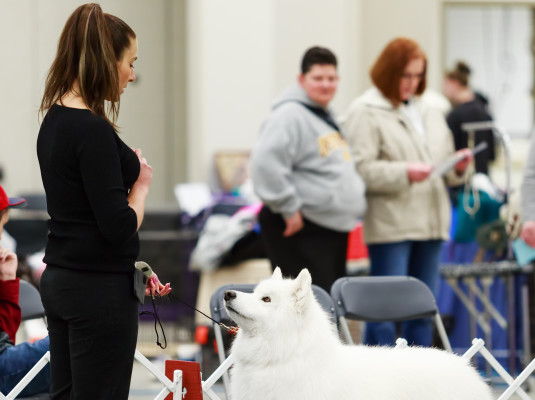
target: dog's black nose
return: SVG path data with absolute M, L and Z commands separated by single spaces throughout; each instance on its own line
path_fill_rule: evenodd
M 224 300 L 227 301 L 228 301 L 232 299 L 236 298 L 236 292 L 230 290 L 225 292 Z

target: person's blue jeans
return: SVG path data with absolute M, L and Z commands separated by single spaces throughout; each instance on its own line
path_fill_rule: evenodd
M 0 390 L 4 395 L 8 394 L 43 356 L 49 349 L 49 336 L 37 341 L 32 344 L 25 342 L 8 348 L 0 354 Z M 20 393 L 19 397 L 26 397 L 41 393 L 48 393 L 50 385 L 50 366 L 48 363 L 34 378 L 24 390 Z
M 414 277 L 426 283 L 436 297 L 439 274 L 438 270 L 442 240 L 430 240 L 426 241 L 407 241 L 379 244 L 372 244 L 368 245 L 370 261 L 370 276 L 391 276 L 398 275 Z M 433 322 L 428 318 L 408 321 L 402 323 L 401 337 L 405 338 L 410 345 L 432 346 Z M 364 340 L 365 344 L 372 345 L 393 345 L 396 335 L 396 326 L 394 322 L 378 322 L 376 323 L 367 323 Z

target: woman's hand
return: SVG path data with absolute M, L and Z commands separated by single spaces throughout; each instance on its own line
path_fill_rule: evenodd
M 462 174 L 466 169 L 474 157 L 471 150 L 467 148 L 466 148 L 458 150 L 455 154 L 458 156 L 463 158 L 455 165 L 455 169 L 457 173 Z
M 408 178 L 410 182 L 419 182 L 427 179 L 433 170 L 433 166 L 425 163 L 415 162 L 409 162 L 407 165 L 407 172 Z
M 528 245 L 535 248 L 535 221 L 527 221 L 522 224 L 520 235 L 520 236 Z
M 159 280 L 156 274 L 153 272 L 151 276 L 148 279 L 146 288 L 145 293 L 147 296 L 149 295 L 153 296 L 157 294 L 160 296 L 164 296 L 171 292 L 172 288 L 170 287 L 170 283 L 168 283 L 164 286 Z
M 138 157 L 140 164 L 140 172 L 137 180 L 134 185 L 137 185 L 144 188 L 148 189 L 151 184 L 152 180 L 152 168 L 147 162 L 146 158 L 142 157 L 142 149 L 133 149 Z
M 18 262 L 16 254 L 5 248 L 0 248 L 0 280 L 11 280 L 16 279 L 16 273 Z
M 286 225 L 286 229 L 284 230 L 283 235 L 284 237 L 288 237 L 293 235 L 302 229 L 304 225 L 302 217 L 300 211 L 298 211 L 285 220 Z

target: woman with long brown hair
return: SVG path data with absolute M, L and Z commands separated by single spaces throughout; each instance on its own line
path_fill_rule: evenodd
M 364 239 L 368 246 L 371 266 L 371 275 L 410 275 L 424 281 L 434 292 L 437 286 L 440 249 L 443 241 L 448 239 L 450 220 L 450 205 L 446 185 L 460 183 L 471 156 L 467 149 L 459 150 L 459 157 L 466 157 L 444 175 L 432 173 L 435 165 L 454 154 L 453 140 L 442 113 L 425 105 L 419 99 L 426 86 L 427 57 L 419 45 L 413 40 L 406 38 L 396 38 L 386 45 L 371 69 L 370 74 L 374 86 L 351 104 L 345 127 L 346 136 L 354 155 L 358 171 L 365 181 L 368 208 L 364 216 Z M 403 336 L 412 344 L 430 346 L 432 337 L 432 325 L 430 321 L 416 320 L 404 323 Z M 393 344 L 395 332 L 394 323 L 367 324 L 366 339 L 367 344 Z
M 48 74 L 41 106 L 44 116 L 37 143 L 37 151 L 49 214 L 49 236 L 44 259 L 47 266 L 41 278 L 41 293 L 48 319 L 51 357 L 51 394 L 53 399 L 127 399 L 129 389 L 138 328 L 138 302 L 134 294 L 134 264 L 139 252 L 138 230 L 143 219 L 145 202 L 152 179 L 152 170 L 139 149 L 134 151 L 119 138 L 116 125 L 121 95 L 129 83 L 135 80 L 133 65 L 137 58 L 137 40 L 134 31 L 123 21 L 112 15 L 104 13 L 97 3 L 79 6 L 68 19 L 58 42 L 57 54 Z M 156 281 L 156 289 L 162 294 L 168 293 L 170 288 Z

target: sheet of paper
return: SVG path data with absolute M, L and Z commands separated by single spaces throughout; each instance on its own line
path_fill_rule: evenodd
M 455 154 L 449 157 L 442 161 L 436 164 L 435 165 L 431 176 L 442 176 L 450 170 L 455 167 L 456 164 L 464 158 L 462 155 Z M 472 149 L 472 154 L 475 155 L 480 152 L 487 148 L 488 146 L 487 142 L 482 142 Z
M 526 265 L 535 259 L 535 248 L 532 247 L 525 243 L 523 239 L 519 238 L 512 241 L 512 247 L 516 257 L 517 261 L 520 266 L 524 266 Z

